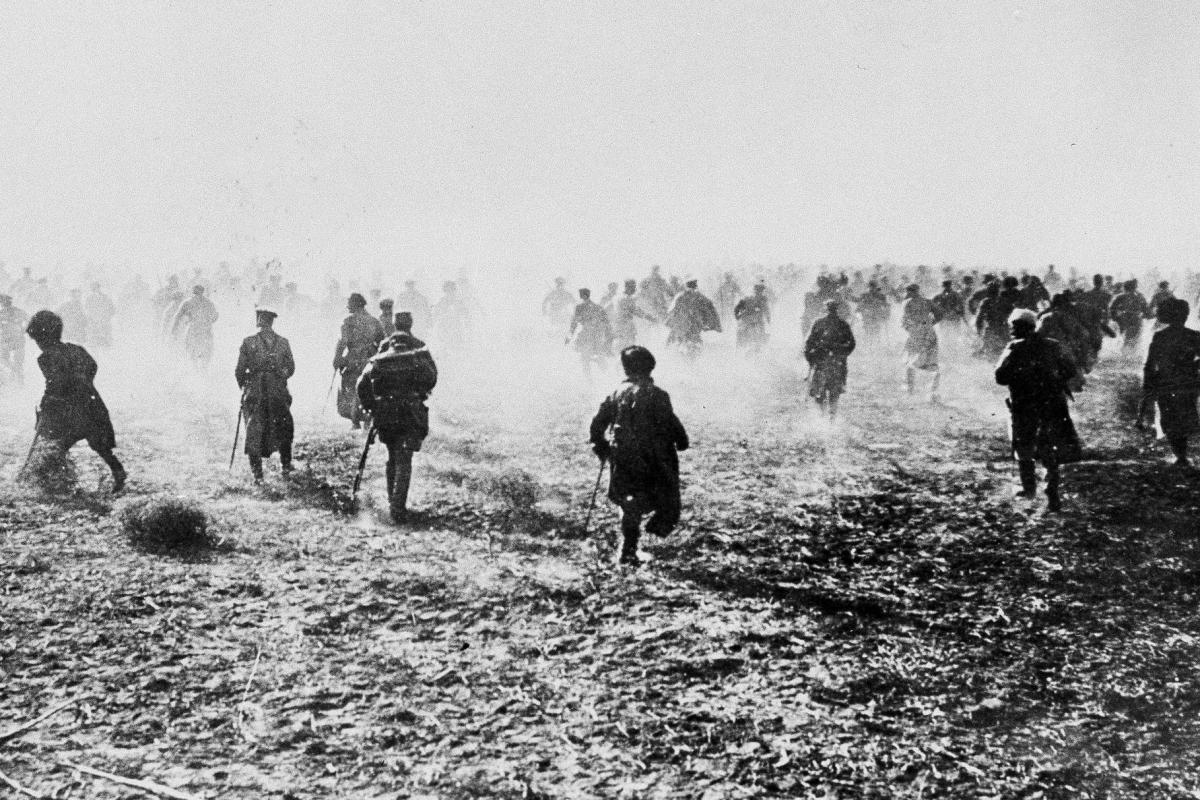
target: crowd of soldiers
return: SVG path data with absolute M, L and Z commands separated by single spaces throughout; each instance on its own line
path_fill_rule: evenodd
M 1139 354 L 1147 319 L 1158 323 L 1144 368 L 1145 396 L 1159 411 L 1159 423 L 1180 465 L 1188 465 L 1188 438 L 1200 428 L 1196 408 L 1200 334 L 1185 326 L 1190 309 L 1163 280 L 1149 299 L 1140 293 L 1137 281 L 1094 275 L 1088 288 L 1075 276 L 1064 278 L 1051 266 L 1042 275 L 985 273 L 918 267 L 911 278 L 895 267 L 878 266 L 867 274 L 818 272 L 813 289 L 800 297 L 798 272 L 789 266 L 758 277 L 748 293 L 729 271 L 718 278 L 710 301 L 695 278 L 665 277 L 656 265 L 644 279 L 610 283 L 597 303 L 587 287 L 572 294 L 561 277 L 540 305 L 543 316 L 577 351 L 586 375 L 618 353 L 627 381 L 604 401 L 592 424 L 591 438 L 596 454 L 611 467 L 609 496 L 622 510 L 622 562 L 636 564 L 639 528 L 666 535 L 679 520 L 678 453 L 689 440 L 666 395 L 650 378 L 656 362 L 647 346 L 644 326 L 667 329 L 663 345 L 692 361 L 702 355 L 705 334 L 736 326 L 736 350 L 752 357 L 768 344 L 773 313 L 782 296 L 798 306 L 810 394 L 829 417 L 835 417 L 859 338 L 876 348 L 891 337 L 893 307 L 898 305 L 907 392 L 914 395 L 926 374 L 930 400 L 937 403 L 940 380 L 939 335 L 996 365 L 995 380 L 1010 391 L 1013 451 L 1019 466 L 1022 494 L 1032 497 L 1037 485 L 1036 461 L 1045 467 L 1048 508 L 1060 508 L 1059 467 L 1082 454 L 1068 405 L 1096 365 L 1105 337 L 1121 337 L 1123 354 Z M 339 282 L 331 277 L 320 303 L 299 292 L 297 283 L 285 283 L 277 261 L 240 276 L 224 264 L 212 274 L 171 275 L 154 293 L 138 275 L 129 280 L 115 302 L 98 280 L 87 291 L 56 286 L 26 270 L 15 281 L 0 273 L 0 361 L 5 379 L 22 380 L 26 335 L 39 349 L 38 365 L 45 379 L 35 438 L 66 448 L 85 440 L 111 468 L 114 492 L 126 482 L 109 414 L 93 383 L 98 365 L 83 345 L 106 349 L 113 343 L 117 309 L 151 308 L 156 332 L 176 343 L 190 362 L 202 368 L 213 359 L 218 300 L 234 311 L 252 302 L 258 330 L 241 341 L 235 369 L 246 433 L 243 451 L 256 482 L 263 479 L 263 460 L 277 453 L 283 476 L 291 474 L 294 431 L 288 382 L 297 369 L 290 343 L 273 329 L 281 313 L 306 322 L 328 320 L 339 304 L 344 307 L 332 363 L 337 412 L 355 429 L 367 428 L 367 448 L 376 437 L 388 447 L 387 486 L 390 510 L 396 521 L 406 517 L 413 456 L 428 433 L 427 399 L 437 382 L 437 367 L 418 329 L 432 332 L 439 347 L 459 347 L 470 332 L 472 299 L 454 280 L 445 282 L 441 300 L 431 305 L 411 280 L 392 298 L 378 288 L 341 295 Z

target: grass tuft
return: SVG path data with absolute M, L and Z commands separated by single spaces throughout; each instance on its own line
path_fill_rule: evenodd
M 209 521 L 204 511 L 195 505 L 181 499 L 172 498 L 146 501 L 126 508 L 121 514 L 121 523 L 127 539 L 134 548 L 148 553 L 179 556 L 198 556 L 217 547 L 217 537 L 209 529 Z

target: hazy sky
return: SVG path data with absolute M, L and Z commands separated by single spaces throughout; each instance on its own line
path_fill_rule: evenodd
M 56 2 L 6 3 L 0 34 L 2 81 L 0 259 L 37 266 L 97 261 L 186 266 L 259 256 L 315 270 L 331 267 L 430 275 L 442 265 L 591 275 L 721 259 L 841 264 L 879 261 L 1124 268 L 1194 266 L 1200 174 L 1200 11 L 1193 3 L 1095 2 L 464 3 Z

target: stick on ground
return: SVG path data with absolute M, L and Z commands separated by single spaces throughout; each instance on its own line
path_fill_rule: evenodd
M 130 787 L 137 788 L 143 791 L 178 800 L 202 800 L 197 796 L 181 792 L 166 786 L 145 780 L 127 778 L 82 765 L 64 761 L 58 761 L 60 765 L 97 777 Z
M 21 785 L 2 772 L 0 772 L 0 782 L 8 786 L 18 792 L 39 800 L 43 800 L 44 795 L 36 791 Z
M 29 730 L 59 712 L 78 703 L 88 697 L 84 695 L 65 702 L 54 707 L 35 719 L 7 732 L 0 734 L 0 743 L 16 737 Z

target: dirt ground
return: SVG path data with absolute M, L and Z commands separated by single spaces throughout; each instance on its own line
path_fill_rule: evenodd
M 57 496 L 12 482 L 27 448 L 36 386 L 3 397 L 0 436 L 0 772 L 33 794 L 62 799 L 146 796 L 73 768 L 79 764 L 205 798 L 870 797 L 1200 797 L 1199 478 L 1169 468 L 1163 446 L 1131 427 L 1137 367 L 1109 355 L 1074 408 L 1088 458 L 1065 469 L 1065 513 L 1046 515 L 1043 501 L 1013 500 L 1003 397 L 986 364 L 949 358 L 939 406 L 904 395 L 898 350 L 855 356 L 840 421 L 828 424 L 805 398 L 804 368 L 794 348 L 782 345 L 751 364 L 717 347 L 695 368 L 667 359 L 657 373 L 694 440 L 683 459 L 685 519 L 673 536 L 644 543 L 654 561 L 634 573 L 613 568 L 614 513 L 602 497 L 590 532 L 582 528 L 597 465 L 585 444 L 587 422 L 616 373 L 586 386 L 568 356 L 510 364 L 442 358 L 443 382 L 432 399 L 433 433 L 416 460 L 413 524 L 395 528 L 383 512 L 383 450 L 372 455 L 359 510 L 348 510 L 346 494 L 362 440 L 322 407 L 326 379 L 314 369 L 295 380 L 299 475 L 288 484 L 273 464 L 263 487 L 252 486 L 243 457 L 227 472 L 235 395 L 224 363 L 198 377 L 176 362 L 154 381 L 119 380 L 101 360 L 101 378 L 132 480 L 124 497 L 106 495 L 102 466 L 82 445 L 74 451 L 79 486 Z M 122 508 L 159 497 L 181 497 L 206 511 L 222 544 L 205 558 L 186 560 L 133 550 L 120 527 Z M 12 738 L 4 734 L 67 701 L 70 706 Z

